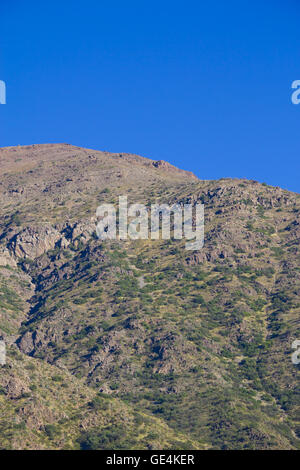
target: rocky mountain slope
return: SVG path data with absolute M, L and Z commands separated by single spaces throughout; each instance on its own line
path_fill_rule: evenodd
M 227 179 L 204 181 L 165 162 L 157 162 L 134 155 L 100 152 L 62 144 L 5 148 L 0 150 L 0 336 L 7 343 L 7 365 L 0 367 L 0 448 L 67 449 L 87 448 L 132 449 L 300 449 L 299 366 L 291 363 L 292 342 L 300 337 L 299 319 L 300 305 L 300 195 L 249 180 Z M 129 203 L 205 203 L 205 248 L 195 252 L 184 250 L 185 240 L 120 241 L 100 242 L 95 235 L 97 205 L 104 202 L 117 203 L 119 195 L 128 195 Z

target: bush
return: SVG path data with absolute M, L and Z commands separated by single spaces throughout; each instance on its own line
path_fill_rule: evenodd
M 100 431 L 98 430 L 93 430 L 86 433 L 81 436 L 78 441 L 80 445 L 81 450 L 125 450 L 134 447 L 135 443 L 133 440 L 126 438 L 126 431 L 122 426 L 117 425 L 115 426 L 111 426 Z

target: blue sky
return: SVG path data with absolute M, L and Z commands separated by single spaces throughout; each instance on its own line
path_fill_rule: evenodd
M 0 78 L 7 84 L 7 105 L 0 105 L 0 146 L 21 145 L 37 143 L 62 142 L 103 150 L 135 153 L 154 159 L 165 159 L 182 168 L 193 171 L 202 179 L 214 179 L 222 177 L 246 177 L 300 192 L 300 107 L 291 103 L 291 83 L 300 78 L 300 5 L 298 1 L 255 0 L 199 1 L 92 1 L 39 1 L 1 0 L 0 61 Z

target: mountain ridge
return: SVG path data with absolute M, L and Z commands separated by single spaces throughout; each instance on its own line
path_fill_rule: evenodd
M 0 283 L 0 333 L 8 345 L 8 364 L 1 369 L 0 398 L 10 411 L 0 417 L 0 447 L 23 447 L 20 438 L 8 445 L 10 435 L 25 435 L 26 448 L 224 448 L 287 449 L 299 448 L 299 368 L 291 362 L 291 343 L 299 337 L 300 252 L 300 195 L 251 180 L 241 179 L 200 180 L 192 174 L 163 163 L 129 154 L 113 154 L 61 144 L 40 145 L 0 149 Z M 95 237 L 96 209 L 100 203 L 117 203 L 118 196 L 128 194 L 129 203 L 203 203 L 205 208 L 205 241 L 203 250 L 187 252 L 181 240 L 111 241 L 102 243 Z M 92 419 L 81 429 L 78 416 L 72 425 L 69 416 L 64 423 L 59 411 L 55 411 L 53 396 L 58 393 L 67 400 L 64 390 L 74 386 L 95 400 L 95 405 L 82 404 L 80 414 L 91 413 Z M 111 404 L 127 410 L 131 442 L 124 441 L 118 420 L 100 419 Z M 41 412 L 42 419 L 33 421 L 17 404 L 28 410 L 39 395 L 52 402 L 53 416 Z M 30 369 L 35 390 L 30 390 L 30 380 L 21 374 L 22 364 Z M 138 418 L 140 433 L 134 440 L 132 425 Z M 41 385 L 44 367 L 48 385 L 44 391 Z M 7 420 L 14 418 L 21 427 L 12 429 Z M 63 378 L 52 381 L 49 367 L 54 369 L 53 376 L 61 374 Z M 160 441 L 166 425 L 166 440 Z

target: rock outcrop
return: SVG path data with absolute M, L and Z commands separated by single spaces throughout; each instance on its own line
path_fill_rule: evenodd
M 56 244 L 61 237 L 61 234 L 51 226 L 37 226 L 35 227 L 27 227 L 13 238 L 9 244 L 9 248 L 12 252 L 15 257 L 20 258 L 27 258 L 34 259 L 40 256 L 46 252 L 54 248 Z

